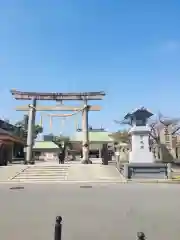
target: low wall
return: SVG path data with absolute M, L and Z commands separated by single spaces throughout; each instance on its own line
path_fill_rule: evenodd
M 171 164 L 159 163 L 133 163 L 127 164 L 127 163 L 123 165 L 119 169 L 122 175 L 127 179 L 172 179 L 172 175 Z

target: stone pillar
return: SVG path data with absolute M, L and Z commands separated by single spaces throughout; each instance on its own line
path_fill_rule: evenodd
M 118 169 L 119 171 L 120 169 L 120 165 L 121 167 L 120 160 L 120 146 L 116 146 L 115 155 L 116 164 Z
M 123 174 L 125 178 L 125 179 L 129 179 L 130 178 L 129 173 L 129 168 L 127 163 L 125 164 L 124 165 L 124 172 L 123 173 L 125 174 Z
M 103 147 L 99 148 L 99 158 L 102 158 L 102 148 Z
M 155 160 L 152 153 L 149 149 L 149 138 L 150 128 L 147 126 L 136 126 L 136 125 L 132 127 L 129 132 L 130 132 L 132 141 L 131 143 L 132 147 L 131 153 L 130 151 L 129 155 L 129 163 L 154 163 Z
M 171 163 L 168 163 L 167 166 L 167 177 L 168 179 L 172 179 L 172 167 Z
M 84 104 L 84 108 L 82 112 L 82 130 L 83 136 L 83 140 L 82 144 L 83 142 L 82 148 L 83 158 L 82 163 L 85 164 L 92 163 L 89 159 L 89 137 L 88 120 L 88 109 L 87 100 L 85 100 Z
M 29 110 L 28 127 L 27 139 L 26 154 L 26 159 L 25 163 L 28 164 L 30 162 L 32 162 L 32 157 L 34 156 L 32 156 L 33 140 L 33 130 L 35 122 L 36 104 L 36 99 L 33 99 L 32 105 L 31 103 L 29 106 Z
M 108 162 L 109 158 L 108 153 L 107 144 L 103 144 L 102 153 L 102 164 L 104 165 L 108 165 Z

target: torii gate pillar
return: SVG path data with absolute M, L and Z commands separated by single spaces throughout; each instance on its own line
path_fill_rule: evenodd
M 88 108 L 87 101 L 85 101 L 84 106 L 84 108 L 82 112 L 82 129 L 83 137 L 82 148 L 83 158 L 82 163 L 85 164 L 92 164 L 92 162 L 89 158 L 89 137 L 88 120 Z
M 29 109 L 28 128 L 27 139 L 26 154 L 26 158 L 25 163 L 27 164 L 31 162 L 33 162 L 32 156 L 33 142 L 33 129 L 35 124 L 36 108 L 36 99 L 33 99 L 33 100 L 32 104 L 29 105 Z

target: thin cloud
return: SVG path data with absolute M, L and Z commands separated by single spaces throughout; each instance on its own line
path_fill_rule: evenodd
M 165 52 L 171 52 L 169 53 L 173 52 L 177 52 L 175 51 L 180 50 L 180 41 L 179 41 L 172 40 L 168 41 L 163 44 L 161 49 Z

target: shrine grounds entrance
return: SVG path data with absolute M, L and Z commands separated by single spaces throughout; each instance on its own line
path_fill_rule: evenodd
M 12 89 L 11 93 L 16 100 L 32 100 L 31 104 L 25 106 L 17 107 L 16 110 L 21 111 L 28 111 L 29 116 L 28 127 L 27 139 L 26 152 L 26 163 L 30 163 L 32 160 L 32 154 L 33 140 L 32 131 L 35 123 L 36 111 L 82 111 L 82 122 L 83 140 L 82 149 L 83 155 L 83 159 L 82 163 L 87 164 L 92 163 L 89 159 L 89 141 L 88 118 L 88 111 L 100 111 L 100 106 L 94 106 L 88 105 L 88 101 L 93 100 L 102 100 L 106 93 L 102 92 L 89 92 L 63 93 L 59 93 L 47 92 L 49 93 L 41 92 L 25 92 L 19 91 Z M 65 101 L 80 101 L 84 104 L 78 107 L 70 106 L 56 106 L 52 107 L 46 106 L 37 106 L 37 101 L 41 101 L 39 100 L 57 101 L 61 103 L 61 104 Z

